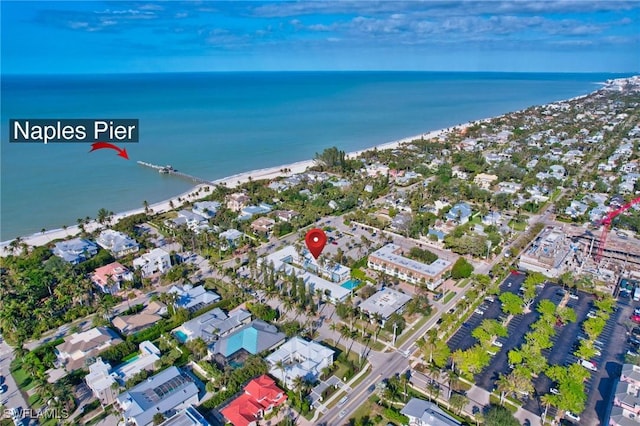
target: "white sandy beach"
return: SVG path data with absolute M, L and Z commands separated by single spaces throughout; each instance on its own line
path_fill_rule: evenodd
M 230 188 L 234 188 L 250 180 L 269 180 L 303 172 L 314 165 L 314 160 L 306 160 L 289 164 L 245 172 L 213 181 L 212 184 L 222 185 Z M 207 184 L 200 184 L 186 192 L 157 203 L 149 205 L 149 209 L 154 213 L 163 213 L 177 208 L 187 202 L 191 202 L 204 197 L 213 189 L 213 185 L 209 186 L 209 191 L 205 191 Z M 78 224 L 64 229 L 56 229 L 21 237 L 21 241 L 32 247 L 45 245 L 55 240 L 71 237 L 81 233 Z M 361 150 L 348 153 L 347 158 L 354 158 L 364 152 L 376 149 L 381 150 L 394 149 L 403 144 L 419 138 L 429 139 L 437 137 L 444 133 L 448 132 L 453 128 L 446 128 L 426 133 L 412 136 Z M 123 218 L 144 212 L 144 207 L 117 213 L 110 220 L 114 223 Z M 13 253 L 9 246 L 13 240 L 0 242 L 0 256 L 6 256 Z M 83 226 L 89 233 L 98 229 L 108 227 L 93 220 Z M 472 124 L 467 123 L 454 127 L 460 130 Z

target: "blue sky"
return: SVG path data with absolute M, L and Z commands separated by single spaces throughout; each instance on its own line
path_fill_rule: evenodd
M 14 2 L 3 0 L 1 4 L 1 73 L 90 73 L 258 70 L 390 70 L 564 72 L 640 72 L 640 2 L 563 0 L 555 1 L 366 1 L 245 2 L 181 1 L 147 2 L 80 2 Z

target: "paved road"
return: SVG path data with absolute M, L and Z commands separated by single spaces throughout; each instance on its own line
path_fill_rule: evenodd
M 327 411 L 320 419 L 318 424 L 322 424 L 328 426 L 332 426 L 346 423 L 355 410 L 365 403 L 377 383 L 398 373 L 403 373 L 410 368 L 409 362 L 410 358 L 404 356 L 402 353 L 407 351 L 411 354 L 416 351 L 415 341 L 425 334 L 427 330 L 434 326 L 441 314 L 458 302 L 465 292 L 461 291 L 453 297 L 451 301 L 444 305 L 443 310 L 435 314 L 421 327 L 417 330 L 412 332 L 408 330 L 411 337 L 406 340 L 401 346 L 397 347 L 397 351 L 385 354 L 379 354 L 376 361 L 377 366 L 372 364 L 372 371 L 365 379 L 350 392 L 348 401 L 341 407 L 335 406 Z
M 6 392 L 0 395 L 0 400 L 5 407 L 6 408 L 19 408 L 23 409 L 28 408 L 27 402 L 19 391 L 17 386 L 10 372 L 10 364 L 14 357 L 13 352 L 13 348 L 8 345 L 3 340 L 0 344 L 0 373 L 4 378 L 2 385 Z M 4 413 L 0 413 L 0 418 L 1 418 Z M 25 420 L 23 424 L 27 423 Z

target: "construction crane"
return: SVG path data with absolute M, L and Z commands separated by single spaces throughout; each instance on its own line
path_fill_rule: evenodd
M 640 203 L 640 197 L 639 197 L 623 205 L 617 209 L 609 213 L 602 219 L 596 225 L 602 225 L 603 227 L 599 242 L 598 252 L 595 259 L 596 263 L 599 263 L 603 255 L 604 249 L 606 243 L 612 220 L 620 214 L 627 210 L 635 204 Z

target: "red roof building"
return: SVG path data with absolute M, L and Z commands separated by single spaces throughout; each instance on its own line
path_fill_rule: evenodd
M 275 383 L 275 381 L 265 374 L 250 381 L 244 388 L 245 392 L 220 411 L 234 426 L 255 426 L 260 418 L 266 413 L 270 412 L 273 408 L 282 404 L 287 399 L 287 395 Z

